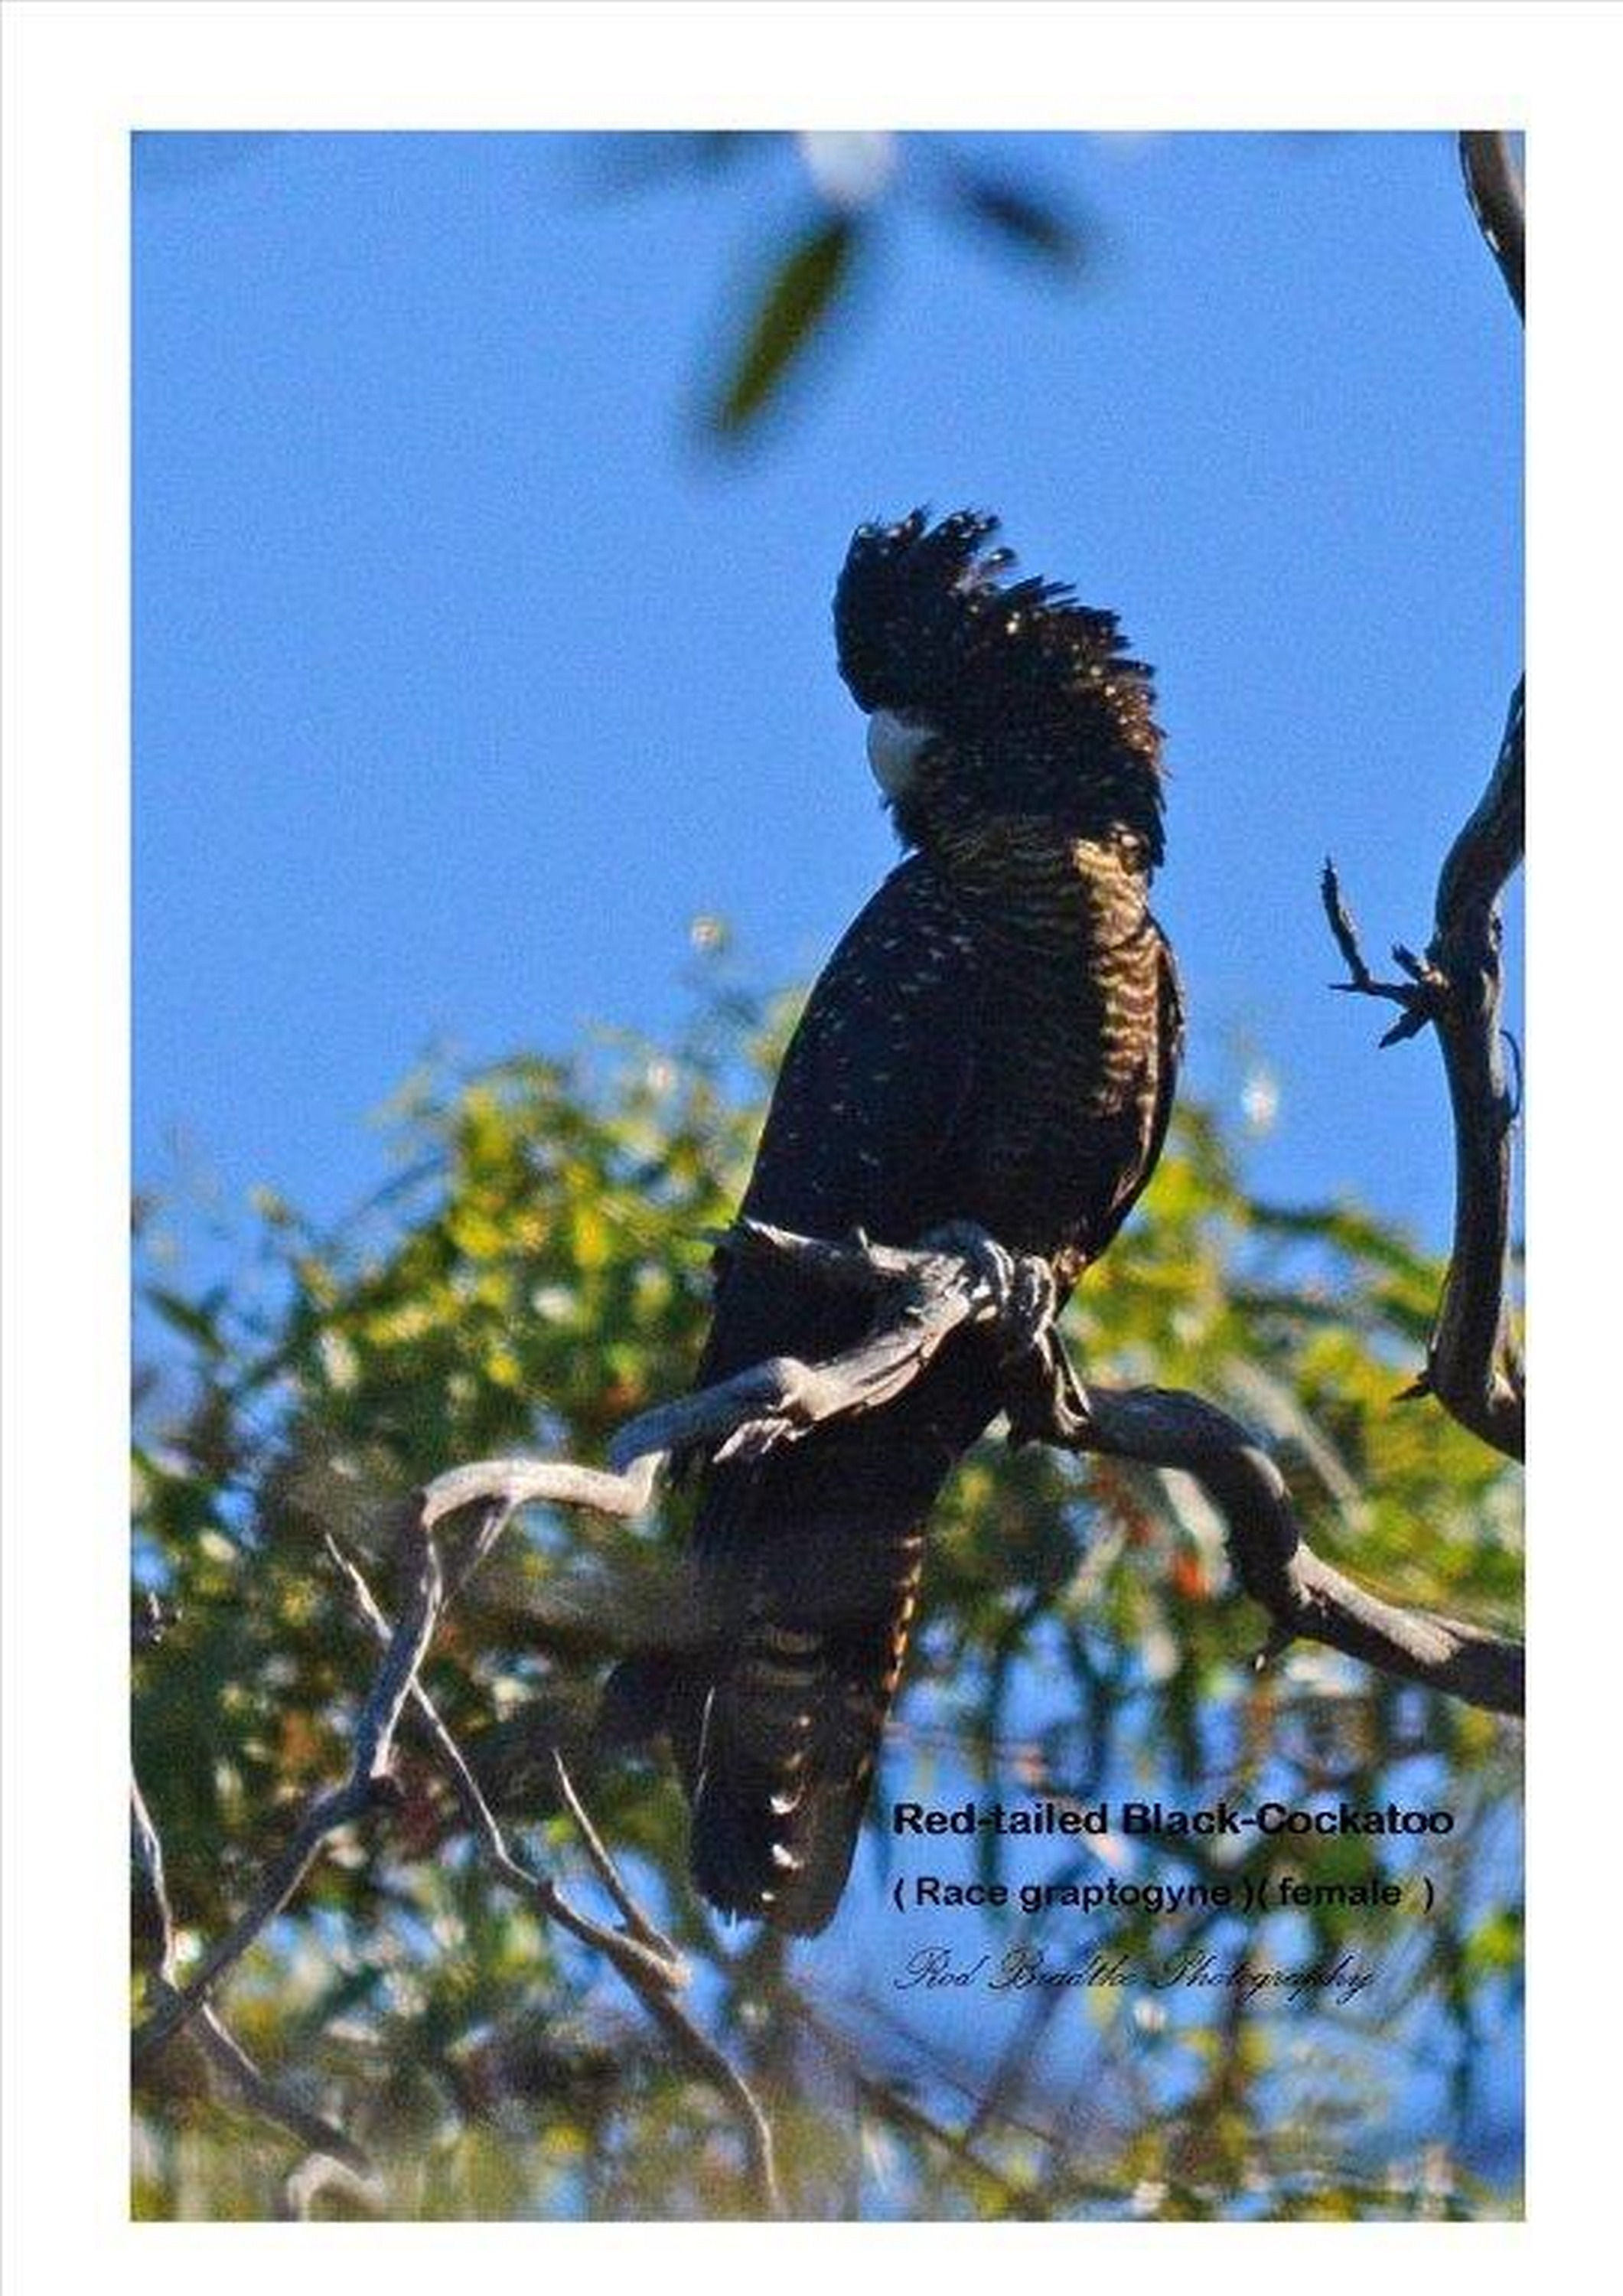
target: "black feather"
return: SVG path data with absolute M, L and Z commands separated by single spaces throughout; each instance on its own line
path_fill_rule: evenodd
M 858 703 L 927 726 L 939 737 L 922 787 L 897 806 L 898 824 L 910 841 L 928 842 L 930 812 L 1071 816 L 1078 833 L 1095 832 L 1113 817 L 1142 837 L 1152 864 L 1160 857 L 1160 742 L 1150 668 L 1127 653 L 1115 614 L 1079 605 L 1068 586 L 1034 578 L 1002 584 L 1013 553 L 983 547 L 998 529 L 995 517 L 964 510 L 929 526 L 922 509 L 893 525 L 867 524 L 855 535 L 835 592 L 834 621 L 840 670 Z

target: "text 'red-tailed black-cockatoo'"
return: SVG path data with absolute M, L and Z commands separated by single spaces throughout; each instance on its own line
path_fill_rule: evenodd
M 1176 969 L 1147 901 L 1163 846 L 1160 747 L 1149 670 L 1123 653 L 1115 619 L 1042 580 L 1001 581 L 1012 554 L 987 547 L 997 521 L 962 512 L 930 527 L 923 512 L 856 533 L 833 600 L 840 671 L 868 719 L 867 752 L 908 853 L 851 926 L 817 982 L 783 1060 L 742 1211 L 805 1234 L 912 1245 L 951 1222 L 975 1222 L 1010 1251 L 1045 1258 L 1063 1295 L 1111 1242 L 1156 1165 L 1172 1101 L 1182 1032 Z M 892 1402 L 752 1459 L 704 1463 L 694 1536 L 700 1619 L 682 1648 L 625 1660 L 610 1688 L 618 1735 L 668 1731 L 692 1808 L 692 1863 L 698 1886 L 718 1908 L 808 1935 L 828 1924 L 844 1888 L 918 1593 L 927 1521 L 943 1480 L 1000 1408 L 999 1365 L 990 1333 L 965 1330 Z M 860 1338 L 870 1306 L 758 1260 L 722 1258 L 701 1385 L 777 1355 L 816 1362 Z

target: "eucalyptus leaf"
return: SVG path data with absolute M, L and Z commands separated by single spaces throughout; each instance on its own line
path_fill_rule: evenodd
M 1087 234 L 1078 219 L 1053 197 L 962 163 L 954 170 L 947 211 L 993 234 L 1010 247 L 1062 274 L 1075 275 L 1083 266 L 1087 250 Z
M 760 415 L 831 313 L 847 279 L 859 237 L 859 223 L 848 214 L 827 217 L 791 237 L 771 275 L 712 417 L 715 430 L 725 436 L 740 434 Z

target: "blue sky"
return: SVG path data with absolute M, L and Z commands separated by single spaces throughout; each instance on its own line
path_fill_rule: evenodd
M 896 853 L 832 654 L 828 596 L 852 526 L 923 502 L 996 508 L 1026 570 L 1070 578 L 1155 663 L 1173 780 L 1159 911 L 1179 948 L 1191 1009 L 1193 1085 L 1234 1109 L 1259 1068 L 1277 1081 L 1278 1117 L 1250 1158 L 1258 1185 L 1295 1197 L 1352 1191 L 1443 1239 L 1452 1166 L 1439 1065 L 1425 1041 L 1376 1055 L 1381 1014 L 1324 993 L 1336 968 L 1316 901 L 1319 864 L 1333 852 L 1373 957 L 1394 937 L 1424 939 L 1438 860 L 1485 778 L 1521 658 L 1521 332 L 1461 196 L 1450 138 L 1435 135 L 967 137 L 964 148 L 1065 194 L 1093 221 L 1096 257 L 1075 289 L 949 227 L 927 202 L 931 139 L 903 139 L 853 310 L 755 451 L 718 456 L 695 437 L 693 399 L 775 239 L 809 208 L 808 178 L 788 143 L 725 176 L 608 191 L 585 140 L 536 135 L 290 135 L 137 138 L 135 266 L 135 1175 L 161 1188 L 211 1173 L 226 1210 L 262 1180 L 324 1219 L 364 1195 L 386 1169 L 370 1115 L 430 1044 L 472 1056 L 570 1046 L 594 1021 L 668 1031 L 682 1019 L 693 917 L 726 917 L 748 975 L 767 986 L 810 975 Z

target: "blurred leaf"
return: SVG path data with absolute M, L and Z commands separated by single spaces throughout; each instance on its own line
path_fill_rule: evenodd
M 958 160 L 948 177 L 947 212 L 996 237 L 1005 245 L 1062 275 L 1074 276 L 1084 265 L 1089 237 L 1080 219 L 1056 198 Z
M 212 1355 L 222 1353 L 224 1345 L 217 1328 L 217 1320 L 225 1295 L 217 1288 L 198 1300 L 191 1300 L 170 1290 L 155 1286 L 148 1288 L 143 1295 L 147 1304 L 172 1328 L 197 1343 Z
M 792 237 L 772 275 L 711 419 L 714 430 L 722 436 L 741 434 L 759 415 L 832 310 L 858 243 L 859 226 L 849 215 L 839 215 L 820 221 Z

